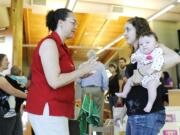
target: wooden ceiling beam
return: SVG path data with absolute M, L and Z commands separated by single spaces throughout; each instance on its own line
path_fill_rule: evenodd
M 109 51 L 102 60 L 102 62 L 106 64 L 113 60 L 113 59 L 119 55 L 119 51 L 123 49 L 122 46 L 122 45 L 126 44 L 125 39 L 122 39 L 122 40 L 115 44 L 114 47 L 109 47 L 112 48 L 120 48 L 115 51 Z M 106 50 L 110 50 L 108 49 L 110 48 L 106 49 Z
M 105 55 L 106 56 L 102 58 L 101 61 L 102 63 L 106 64 L 110 63 L 110 61 L 114 60 L 112 59 L 118 56 L 118 51 L 110 51 Z
M 81 21 L 80 21 L 78 25 L 80 25 L 78 27 L 78 31 L 77 31 L 75 40 L 74 41 L 73 45 L 80 45 L 80 42 L 86 31 L 86 28 L 91 19 L 92 19 L 91 14 L 84 14 L 84 16 L 83 16 Z
M 96 38 L 92 44 L 93 48 L 95 46 L 97 46 L 98 41 L 102 38 L 102 34 L 103 35 L 105 30 L 106 30 L 108 23 L 109 25 L 110 20 L 106 19 L 105 20 L 100 29 L 98 33 L 97 34 Z
M 87 50 L 92 49 L 97 50 L 99 50 L 103 47 L 94 47 L 88 46 L 90 47 L 86 46 L 78 46 L 68 45 L 69 50 L 70 49 L 74 49 Z M 34 44 L 25 44 L 24 43 L 23 48 L 34 48 L 37 46 Z M 118 46 L 114 47 L 111 47 L 106 50 L 120 50 L 118 51 L 123 50 L 119 47 Z

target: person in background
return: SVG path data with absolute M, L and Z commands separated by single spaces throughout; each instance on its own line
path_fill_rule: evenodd
M 28 82 L 27 77 L 22 75 L 22 71 L 21 70 L 18 66 L 14 65 L 14 67 L 13 65 L 11 69 L 11 73 L 10 77 L 14 80 L 16 80 L 20 85 L 21 83 L 22 87 L 26 87 L 27 83 Z
M 17 87 L 17 88 L 22 90 L 24 93 L 26 89 L 27 79 L 26 77 L 21 75 L 22 73 L 21 69 L 17 66 L 16 67 L 15 65 L 11 67 L 11 70 L 10 75 L 6 76 L 9 81 L 10 82 L 12 82 L 12 86 L 14 84 L 15 86 L 13 87 Z M 9 96 L 8 103 L 9 101 L 10 110 L 3 116 L 6 118 L 14 116 L 16 116 L 16 112 L 15 110 L 16 106 L 18 106 L 19 110 L 22 103 L 20 102 L 16 103 L 16 100 L 14 96 Z M 9 76 L 11 79 L 15 81 L 16 82 L 14 82 L 9 79 L 8 78 Z M 17 83 L 18 83 L 18 84 L 15 84 Z M 19 88 L 18 85 L 19 84 Z M 20 100 L 22 100 L 21 98 Z M 18 99 L 17 101 L 19 101 Z
M 164 89 L 162 91 L 163 95 L 162 98 L 163 96 L 164 105 L 168 105 L 169 104 L 168 91 L 169 90 L 173 88 L 173 81 L 170 76 L 168 72 L 167 71 L 163 71 L 162 76 L 160 79 Z
M 147 89 L 144 88 L 140 85 L 136 85 L 138 86 L 133 86 L 130 91 L 125 100 L 125 106 L 126 104 L 128 118 L 126 128 L 126 135 L 157 135 L 162 127 L 164 126 L 165 122 L 165 109 L 163 105 L 161 92 L 162 88 L 161 84 L 157 89 L 157 96 L 153 106 L 150 112 L 144 112 L 144 110 L 143 110 L 147 103 L 148 99 L 148 94 Z M 125 25 L 125 30 L 124 35 L 127 41 L 132 47 L 135 53 L 137 51 L 138 47 L 138 41 L 139 37 L 142 33 L 151 31 L 151 29 L 146 19 L 139 17 L 134 17 L 129 19 Z M 159 44 L 160 48 L 164 49 L 163 50 L 164 63 L 163 68 L 164 69 L 170 68 L 176 64 L 180 63 L 180 56 L 177 54 L 172 50 L 161 44 Z M 133 70 L 137 69 L 137 64 L 128 64 L 126 68 L 126 74 L 127 78 L 131 77 L 133 74 Z M 136 75 L 135 77 L 134 81 L 135 79 L 136 81 Z M 123 116 L 125 115 L 120 115 Z M 124 118 L 119 118 L 122 119 Z
M 120 92 L 124 91 L 123 90 L 124 85 L 127 80 L 125 73 L 126 69 L 126 59 L 124 57 L 120 57 L 122 58 L 119 58 L 119 69 L 118 67 L 119 71 L 118 69 L 119 74 L 119 78 Z
M 69 135 L 68 119 L 74 118 L 74 82 L 77 78 L 82 77 L 87 74 L 91 72 L 97 64 L 95 60 L 93 59 L 84 63 L 82 67 L 76 70 L 70 54 L 68 48 L 65 43 L 65 40 L 73 37 L 76 29 L 76 18 L 71 10 L 64 8 L 49 11 L 46 17 L 46 25 L 51 32 L 44 38 L 39 42 L 33 53 L 32 60 L 31 70 L 32 76 L 30 85 L 28 89 L 28 94 L 26 108 L 30 122 L 34 131 L 36 135 Z
M 22 98 L 26 98 L 27 94 L 18 89 L 12 86 L 12 85 L 5 77 L 3 73 L 3 71 L 8 69 L 8 66 L 9 64 L 7 56 L 4 54 L 0 54 L 0 135 L 13 135 L 14 129 L 15 129 L 16 121 L 16 116 L 5 118 L 4 117 L 4 113 L 8 111 L 9 109 L 8 99 L 9 95 L 11 95 Z M 18 134 L 17 134 L 15 135 L 20 135 Z
M 97 66 L 93 72 L 92 70 L 92 75 L 84 78 L 81 78 L 76 82 L 81 86 L 82 90 L 82 94 L 81 98 L 83 102 L 83 99 L 86 94 L 91 95 L 97 107 L 97 109 L 100 114 L 100 125 L 104 124 L 103 123 L 104 101 L 104 92 L 108 90 L 108 77 L 106 72 L 105 67 L 101 62 L 97 61 Z M 89 50 L 87 53 L 88 60 L 90 60 L 96 58 L 96 52 L 93 50 Z M 79 67 L 83 66 L 83 64 L 82 63 Z
M 116 65 L 112 63 L 113 64 L 109 64 L 109 70 L 111 73 L 112 74 L 109 78 L 109 88 L 107 93 L 108 97 L 109 103 L 110 108 L 112 117 L 113 119 L 113 111 L 112 107 L 115 106 L 116 106 L 118 98 L 115 94 L 115 93 L 119 92 L 120 87 L 119 82 L 119 76 L 117 72 L 117 65 Z
M 9 80 L 13 86 L 19 89 L 22 89 L 20 90 L 27 93 L 26 87 L 27 83 L 27 78 L 24 76 L 22 76 L 22 72 L 20 68 L 19 67 L 14 65 L 15 66 L 12 66 L 10 71 L 10 75 L 7 76 L 9 77 L 13 80 Z M 21 107 L 24 101 L 24 99 L 20 98 L 15 98 L 16 104 L 15 110 L 16 112 L 16 120 L 15 127 L 13 133 L 13 135 L 23 135 L 23 129 L 22 118 L 22 114 L 23 110 L 20 110 L 23 108 Z
M 120 87 L 119 92 L 122 92 L 125 84 L 127 80 L 126 75 L 126 71 L 125 73 L 126 69 L 127 62 L 126 59 L 124 57 L 120 57 L 118 63 L 119 66 L 118 67 L 119 81 L 119 85 Z M 117 104 L 119 106 L 123 106 L 124 102 L 122 98 L 118 97 Z
M 173 87 L 173 81 L 168 72 L 167 71 L 163 71 L 162 78 L 161 76 L 163 86 L 168 89 L 172 89 Z

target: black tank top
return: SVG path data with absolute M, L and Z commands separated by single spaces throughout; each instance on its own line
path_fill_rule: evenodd
M 127 109 L 127 115 L 138 115 L 147 114 L 143 110 L 147 103 L 148 99 L 148 93 L 147 89 L 139 85 L 140 86 L 133 86 L 128 95 L 127 96 L 126 100 L 125 98 L 125 102 Z M 157 96 L 152 108 L 151 112 L 150 113 L 156 112 L 162 110 L 164 110 L 163 102 L 162 97 L 163 92 L 162 94 L 163 87 L 161 84 L 157 89 Z M 136 69 L 137 69 L 137 64 L 129 64 L 126 69 L 126 72 L 127 78 L 131 77 L 133 74 L 133 70 Z

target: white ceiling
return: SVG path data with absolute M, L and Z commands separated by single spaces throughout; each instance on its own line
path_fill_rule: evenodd
M 177 4 L 177 5 L 168 12 L 158 17 L 157 20 L 162 20 L 169 21 L 180 22 L 180 3 Z
M 146 18 L 150 17 L 152 15 L 157 12 L 161 9 L 166 6 L 170 3 L 176 1 L 174 0 L 78 0 L 75 7 L 74 12 L 89 13 L 106 14 L 108 18 L 109 17 L 112 18 L 116 18 L 119 16 L 128 16 L 132 17 L 134 16 L 138 16 Z M 33 11 L 39 13 L 46 13 L 47 9 L 52 9 L 54 6 L 54 10 L 56 8 L 65 7 L 66 3 L 69 0 L 24 0 L 24 3 L 25 7 L 29 7 L 33 8 Z M 162 20 L 169 21 L 180 22 L 180 3 L 177 3 L 176 6 L 166 13 L 158 17 L 156 20 Z M 0 5 L 6 6 L 10 6 L 10 1 L 12 0 L 0 0 Z M 40 1 L 40 2 L 44 1 L 47 5 L 33 5 L 31 4 L 35 1 Z
M 163 15 L 157 18 L 157 20 L 174 21 L 180 21 L 180 3 L 175 2 L 175 0 L 78 0 L 74 11 L 77 12 L 96 13 L 108 14 L 112 15 L 123 16 L 129 16 L 131 17 L 136 16 L 140 16 L 146 18 L 150 17 L 152 15 L 157 12 L 161 9 L 173 2 L 174 3 L 176 3 L 175 7 Z M 114 12 L 113 9 L 119 7 L 119 12 Z

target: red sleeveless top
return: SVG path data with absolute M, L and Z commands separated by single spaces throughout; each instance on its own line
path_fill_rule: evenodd
M 31 68 L 32 76 L 31 82 L 27 98 L 27 103 L 26 108 L 27 112 L 34 114 L 41 115 L 43 114 L 43 111 L 46 103 L 48 103 L 49 107 L 49 112 L 50 116 L 63 116 L 71 118 L 75 117 L 74 116 L 74 87 L 74 83 L 71 83 L 65 86 L 55 89 L 54 89 L 49 86 L 44 73 L 39 54 L 39 49 L 41 45 L 42 42 L 46 39 L 50 38 L 54 40 L 55 41 L 60 55 L 59 60 L 59 64 L 61 71 L 61 73 L 67 73 L 71 72 L 75 70 L 75 67 L 69 53 L 68 49 L 65 44 L 64 46 L 60 38 L 56 32 L 52 32 L 50 35 L 41 40 L 36 48 L 33 53 L 32 64 Z

